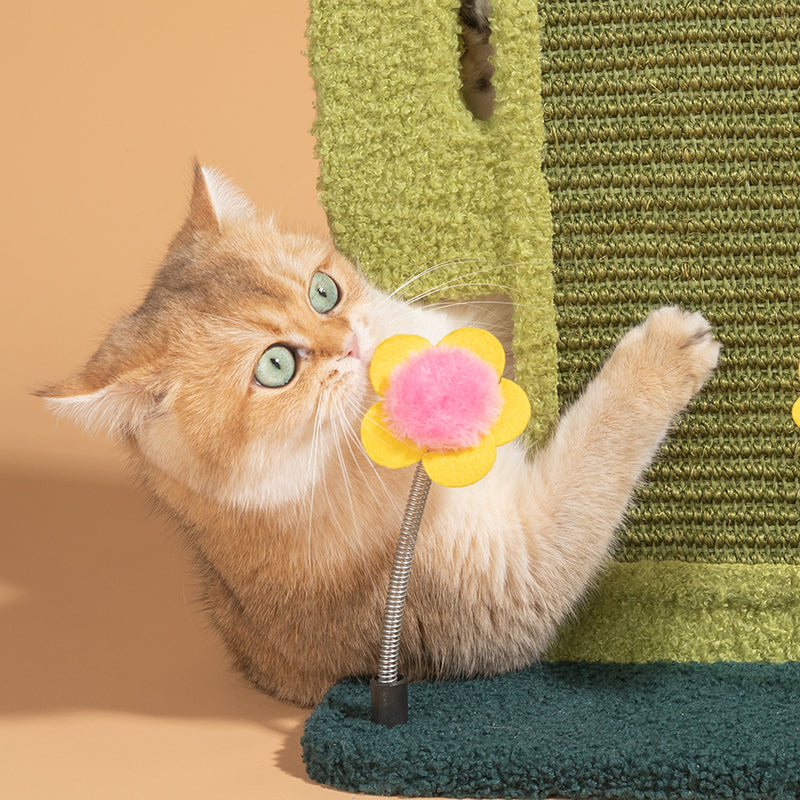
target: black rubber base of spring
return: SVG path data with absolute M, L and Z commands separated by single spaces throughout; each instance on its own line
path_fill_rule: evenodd
M 408 720 L 408 683 L 401 675 L 396 682 L 388 683 L 382 683 L 374 678 L 371 682 L 372 714 L 371 718 L 374 723 L 383 725 L 390 728 L 400 724 L 405 724 Z

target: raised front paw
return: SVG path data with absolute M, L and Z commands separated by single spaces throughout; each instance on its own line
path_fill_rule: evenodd
M 652 312 L 644 322 L 626 334 L 620 341 L 612 358 L 618 358 L 631 384 L 631 391 L 647 391 L 652 402 L 664 402 L 673 413 L 683 408 L 708 380 L 718 363 L 721 344 L 714 339 L 710 323 L 700 314 L 687 312 L 677 307 L 665 307 Z

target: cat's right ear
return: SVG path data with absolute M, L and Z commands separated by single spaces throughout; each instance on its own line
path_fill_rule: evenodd
M 218 170 L 204 166 L 195 160 L 192 194 L 188 214 L 181 232 L 195 233 L 199 232 L 218 233 L 229 223 L 253 217 L 256 212 L 249 199 Z

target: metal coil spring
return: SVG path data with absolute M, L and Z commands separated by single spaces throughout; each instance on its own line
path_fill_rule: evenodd
M 384 684 L 395 683 L 398 679 L 399 643 L 408 583 L 416 541 L 431 482 L 420 461 L 417 466 L 411 487 L 403 519 L 393 564 L 383 621 L 378 670 L 378 682 Z

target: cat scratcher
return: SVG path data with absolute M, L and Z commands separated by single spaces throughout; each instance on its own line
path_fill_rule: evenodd
M 494 0 L 493 38 L 498 102 L 494 116 L 486 122 L 475 121 L 460 100 L 458 14 L 451 0 L 311 0 L 310 59 L 318 95 L 317 129 L 323 199 L 338 246 L 358 262 L 375 283 L 393 289 L 426 267 L 445 264 L 408 285 L 406 296 L 509 295 L 517 304 L 514 330 L 516 373 L 535 405 L 529 434 L 534 444 L 546 435 L 558 409 L 576 395 L 622 332 L 664 303 L 702 311 L 725 346 L 719 372 L 694 403 L 649 474 L 623 534 L 618 554 L 577 619 L 563 631 L 550 659 L 576 662 L 568 671 L 549 665 L 497 682 L 411 686 L 425 708 L 437 709 L 436 692 L 464 692 L 474 716 L 409 724 L 401 745 L 415 754 L 382 791 L 419 794 L 415 775 L 446 774 L 428 793 L 541 797 L 537 770 L 571 777 L 557 791 L 572 797 L 800 797 L 789 760 L 769 760 L 760 747 L 784 718 L 783 696 L 796 690 L 800 656 L 800 434 L 791 419 L 791 405 L 800 396 L 800 2 Z M 654 693 L 631 691 L 626 712 L 638 742 L 658 741 L 651 710 L 658 694 L 675 725 L 685 725 L 676 743 L 716 729 L 720 703 L 735 705 L 758 686 L 762 713 L 719 740 L 720 758 L 687 746 L 661 749 L 660 775 L 684 775 L 693 758 L 707 782 L 646 782 L 635 768 L 619 769 L 619 783 L 591 783 L 598 762 L 585 729 L 587 704 L 626 702 L 626 675 L 652 677 Z M 358 713 L 346 714 L 357 687 L 337 687 L 311 717 L 304 744 L 309 770 L 319 781 L 374 792 L 364 777 Z M 563 727 L 547 728 L 526 751 L 531 762 L 522 774 L 514 760 L 515 725 L 523 736 L 529 709 L 521 709 L 517 687 L 528 679 L 534 704 L 550 674 L 573 677 L 547 702 Z M 481 714 L 495 722 L 498 755 L 505 746 L 514 756 L 491 771 L 497 780 L 479 792 L 458 777 L 466 773 L 459 742 L 466 753 Z M 673 674 L 620 665 L 683 661 L 680 682 L 658 693 L 660 675 Z M 704 679 L 729 699 L 710 706 L 694 700 Z M 748 780 L 740 786 L 730 765 L 745 752 Z M 614 690 L 596 695 L 592 676 L 608 675 Z M 772 662 L 762 672 L 721 662 Z M 760 787 L 756 775 L 775 769 L 777 781 Z M 713 784 L 733 787 L 724 795 L 709 793 Z M 620 742 L 619 758 L 639 758 Z M 321 758 L 338 771 L 325 776 Z

